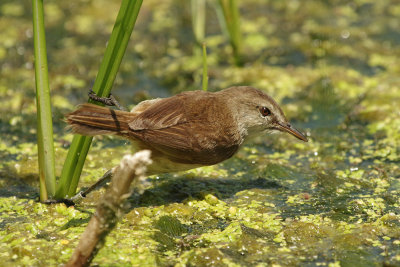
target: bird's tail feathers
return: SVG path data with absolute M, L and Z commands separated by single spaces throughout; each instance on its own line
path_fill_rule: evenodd
M 69 126 L 73 133 L 92 136 L 96 135 L 115 134 L 120 135 L 124 135 L 128 133 L 129 129 L 129 119 L 131 115 L 129 112 L 116 110 L 92 104 L 83 104 L 78 107 L 78 109 L 66 115 L 66 120 Z

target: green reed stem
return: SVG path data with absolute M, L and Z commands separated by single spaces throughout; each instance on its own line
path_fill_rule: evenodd
M 45 32 L 44 23 L 43 0 L 32 0 L 33 18 L 34 45 L 35 67 L 36 94 L 37 114 L 37 132 L 38 154 L 39 168 L 40 190 L 40 200 L 43 201 L 53 197 L 55 193 L 55 162 L 53 138 L 53 133 L 52 118 L 48 72 Z
M 103 97 L 109 95 L 123 57 L 140 9 L 143 0 L 123 0 L 107 47 L 97 76 L 92 90 L 99 96 Z M 76 192 L 77 187 L 85 160 L 92 141 L 92 137 L 75 135 L 72 142 L 64 164 L 56 194 L 56 198 L 63 198 L 67 196 L 73 196 Z
M 192 26 L 193 32 L 197 45 L 200 46 L 204 40 L 205 36 L 205 29 L 206 7 L 206 1 L 204 0 L 191 0 L 191 6 Z
M 228 36 L 232 47 L 234 61 L 236 66 L 242 66 L 241 51 L 241 44 L 242 40 L 240 28 L 240 15 L 237 0 L 219 0 L 219 5 L 217 5 L 217 12 L 221 26 Z

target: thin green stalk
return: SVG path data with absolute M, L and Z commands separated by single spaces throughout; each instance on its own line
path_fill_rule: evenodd
M 107 47 L 99 71 L 92 89 L 99 96 L 108 96 L 110 92 L 127 46 L 143 0 L 123 0 Z M 71 196 L 75 194 L 83 166 L 85 160 L 93 137 L 76 135 L 73 139 L 62 171 L 56 194 L 56 198 L 63 198 L 67 196 Z
M 228 35 L 233 51 L 235 65 L 240 66 L 242 65 L 241 52 L 241 44 L 242 40 L 240 28 L 240 17 L 238 5 L 236 0 L 219 0 L 219 5 L 216 6 L 217 14 L 222 28 L 224 32 Z
M 203 56 L 203 72 L 202 87 L 204 91 L 207 91 L 208 89 L 208 78 L 207 61 L 207 55 L 206 44 L 204 43 L 202 44 Z
M 205 24 L 206 8 L 205 10 L 206 5 L 206 1 L 204 0 L 191 0 L 191 4 L 192 26 L 193 32 L 197 45 L 199 46 L 203 43 L 205 35 Z
M 52 114 L 51 109 L 50 93 L 48 77 L 48 71 L 45 34 L 44 23 L 43 0 L 32 0 L 33 18 L 34 45 L 35 65 L 36 96 L 37 108 L 37 128 L 38 150 L 40 189 L 40 200 L 43 201 L 53 197 L 55 193 L 55 163 L 53 139 Z
M 64 198 L 68 196 L 72 197 L 75 193 L 80 176 L 86 157 L 88 151 L 92 140 L 92 137 L 77 135 L 75 135 L 73 139 L 70 147 L 65 161 L 63 167 L 59 183 L 57 184 L 56 199 Z

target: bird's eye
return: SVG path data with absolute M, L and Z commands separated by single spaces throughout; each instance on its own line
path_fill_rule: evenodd
M 271 111 L 266 107 L 259 107 L 259 112 L 260 110 L 261 115 L 265 117 L 271 115 Z

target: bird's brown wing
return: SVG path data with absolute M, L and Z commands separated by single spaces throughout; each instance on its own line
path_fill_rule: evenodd
M 209 113 L 219 112 L 219 104 L 207 94 L 200 91 L 194 92 L 186 93 L 158 101 L 136 116 L 129 122 L 130 134 L 131 136 L 144 142 L 155 150 L 168 155 L 176 161 L 184 163 L 198 163 L 209 165 L 217 163 L 230 157 L 237 150 L 237 146 L 231 147 L 224 147 L 225 143 L 229 144 L 229 140 L 216 140 L 217 137 L 222 135 L 217 133 L 225 128 L 217 124 L 209 120 Z
M 178 95 L 170 98 L 161 99 L 147 106 L 146 109 L 136 116 L 129 122 L 129 126 L 132 131 L 149 130 L 163 129 L 180 124 L 185 123 L 187 120 L 185 113 L 184 101 L 186 97 L 181 97 Z
M 128 124 L 131 131 L 132 136 L 157 148 L 157 146 L 165 146 L 171 149 L 175 149 L 190 150 L 193 146 L 190 130 L 192 130 L 188 126 L 191 114 L 188 114 L 187 109 L 194 103 L 192 103 L 196 97 L 187 97 L 187 93 L 168 98 L 162 99 L 149 106 L 142 112 L 133 118 Z

